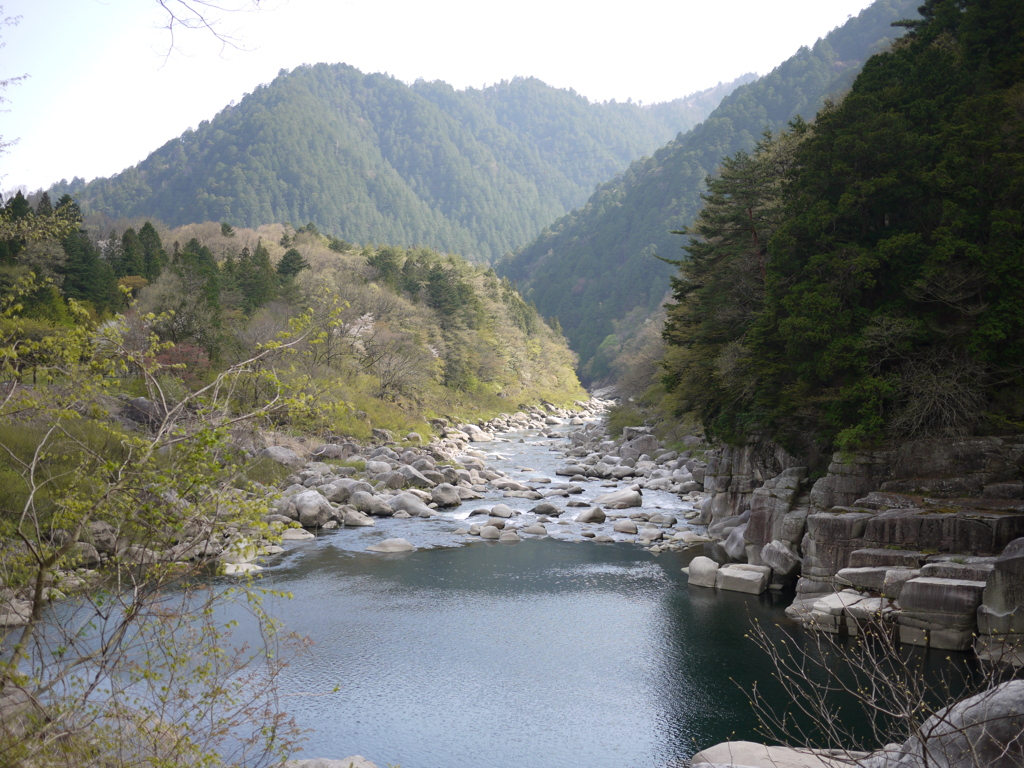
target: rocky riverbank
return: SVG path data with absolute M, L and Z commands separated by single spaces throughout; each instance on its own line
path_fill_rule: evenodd
M 814 630 L 855 635 L 867 621 L 891 627 L 902 643 L 961 651 L 975 647 L 984 658 L 997 654 L 1018 660 L 1024 622 L 1024 436 L 938 441 L 855 455 L 835 454 L 824 477 L 812 478 L 798 460 L 772 444 L 753 443 L 709 452 L 700 518 L 715 541 L 690 567 L 690 583 L 703 586 L 749 585 L 748 590 L 796 584 L 797 596 L 788 615 Z
M 308 460 L 287 448 L 267 447 L 262 455 L 295 468 L 266 522 L 284 527 L 284 539 L 309 539 L 315 532 L 372 526 L 381 518 L 431 518 L 497 494 L 508 503 L 482 504 L 460 516 L 467 525 L 455 531 L 456 535 L 508 542 L 546 535 L 604 542 L 631 541 L 654 552 L 683 549 L 710 541 L 686 522 L 697 517 L 706 463 L 689 453 L 666 450 L 647 428 L 627 428 L 622 438 L 609 441 L 601 417 L 610 402 L 592 398 L 572 411 L 549 406 L 502 416 L 480 425 L 435 423 L 439 435 L 427 442 L 418 434 L 398 440 L 391 434 L 379 434 L 380 445 L 364 446 L 351 442 L 326 443 L 313 449 Z M 498 445 L 532 438 L 554 441 L 550 450 L 562 452 L 565 462 L 548 477 L 527 466 L 508 473 L 494 467 L 495 460 L 504 458 Z M 396 552 L 414 548 L 405 539 L 388 539 L 366 548 L 374 552 Z M 644 491 L 671 495 L 673 506 L 645 504 Z
M 185 527 L 173 547 L 159 552 L 132 545 L 106 523 L 92 523 L 76 547 L 81 567 L 76 572 L 59 573 L 53 589 L 67 591 L 83 587 L 107 558 L 115 557 L 141 564 L 207 560 L 228 575 L 259 571 L 261 559 L 282 553 L 285 548 L 330 532 L 349 538 L 358 529 L 373 528 L 386 519 L 457 517 L 462 526 L 453 533 L 464 542 L 490 540 L 507 543 L 543 536 L 582 541 L 635 543 L 655 553 L 687 549 L 711 541 L 688 522 L 698 517 L 706 465 L 699 457 L 705 448 L 695 436 L 683 440 L 697 452 L 667 450 L 647 428 L 627 428 L 617 441 L 607 437 L 603 415 L 611 401 L 594 398 L 567 410 L 548 404 L 502 415 L 482 424 L 452 424 L 440 418 L 432 422 L 436 434 L 398 436 L 376 429 L 371 445 L 338 438 L 322 442 L 287 440 L 288 445 L 266 445 L 253 453 L 293 470 L 280 488 L 251 491 L 247 501 L 268 504 L 267 531 L 217 527 L 213 521 L 195 520 Z M 501 451 L 525 440 L 545 442 L 563 460 L 546 475 L 524 465 L 503 471 L 495 466 L 505 459 Z M 1 594 L 0 624 L 13 628 L 26 620 L 29 602 L 13 592 Z M 397 537 L 374 541 L 362 548 L 378 554 L 414 550 L 407 539 Z

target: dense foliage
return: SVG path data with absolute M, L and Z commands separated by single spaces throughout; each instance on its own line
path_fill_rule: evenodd
M 780 131 L 797 115 L 812 116 L 826 97 L 847 87 L 865 60 L 899 34 L 889 24 L 912 15 L 916 0 L 880 0 L 811 47 L 804 48 L 765 77 L 737 89 L 700 125 L 672 141 L 648 158 L 634 162 L 624 173 L 599 187 L 583 207 L 556 221 L 529 245 L 498 266 L 499 273 L 511 278 L 545 316 L 557 316 L 573 349 L 581 356 L 583 379 L 600 379 L 609 374 L 611 359 L 630 346 L 638 325 L 627 319 L 632 314 L 641 321 L 651 316 L 667 294 L 672 268 L 654 257 L 673 253 L 679 244 L 669 232 L 687 227 L 700 208 L 705 181 L 726 155 L 752 148 L 765 129 Z
M 481 89 L 456 90 L 445 83 L 419 81 L 410 86 L 384 74 L 364 74 L 351 66 L 319 64 L 287 72 L 151 154 L 145 161 L 107 180 L 60 182 L 50 194 L 74 193 L 86 213 L 101 212 L 112 217 L 157 218 L 173 226 L 212 220 L 253 227 L 278 221 L 309 222 L 357 243 L 384 242 L 402 246 L 425 245 L 480 261 L 489 261 L 529 241 L 546 223 L 584 201 L 595 185 L 705 117 L 732 87 L 727 85 L 662 104 L 592 103 L 574 92 L 552 88 L 533 78 L 519 78 Z
M 17 324 L 0 325 L 0 343 L 14 342 L 17 334 L 49 338 L 81 323 L 80 308 L 99 324 L 123 312 L 140 340 L 150 333 L 175 346 L 161 361 L 185 366 L 177 373 L 181 387 L 195 388 L 226 366 L 246 358 L 302 317 L 317 340 L 306 375 L 324 405 L 325 421 L 308 426 L 365 437 L 373 426 L 422 428 L 428 415 L 465 416 L 497 412 L 543 399 L 566 404 L 583 395 L 573 370 L 575 359 L 557 330 L 552 330 L 509 284 L 487 268 L 429 249 L 392 246 L 355 247 L 308 224 L 298 229 L 274 224 L 255 230 L 210 222 L 166 231 L 146 223 L 93 236 L 80 226 L 62 237 L 0 239 L 0 299 L 18 290 Z M 54 217 L 45 193 L 35 202 L 16 194 L 4 212 L 30 211 L 44 224 Z M 23 355 L 21 377 L 35 376 L 30 357 Z M 354 409 L 375 415 L 354 418 Z
M 890 439 L 1021 429 L 1024 424 L 1024 62 L 1024 6 L 1014 0 L 928 0 L 905 39 L 869 61 L 843 101 L 820 112 L 811 131 L 799 124 L 790 135 L 762 143 L 753 156 L 738 155 L 726 163 L 691 234 L 696 236 L 681 267 L 665 336 L 672 347 L 666 363 L 679 410 L 696 409 L 708 427 L 727 439 L 739 439 L 758 427 L 793 445 L 812 440 L 849 447 Z

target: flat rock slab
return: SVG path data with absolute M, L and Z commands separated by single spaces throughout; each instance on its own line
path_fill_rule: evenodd
M 867 598 L 857 592 L 845 590 L 840 592 L 827 595 L 814 602 L 811 607 L 814 612 L 823 615 L 832 615 L 837 616 L 841 615 L 853 607 Z
M 701 751 L 694 755 L 691 761 L 692 768 L 698 768 L 702 765 L 731 766 L 747 766 L 751 768 L 837 768 L 851 765 L 849 758 L 841 761 L 841 758 L 854 754 L 861 756 L 865 753 L 846 753 L 832 757 L 831 753 L 824 751 L 801 750 L 789 747 L 771 746 L 744 741 L 722 743 Z
M 301 529 L 286 529 L 281 535 L 282 540 L 289 541 L 299 541 L 315 539 L 315 535 L 308 531 Z
M 719 568 L 715 577 L 715 586 L 720 589 L 751 594 L 760 594 L 766 590 L 771 579 L 771 568 L 764 566 L 760 566 L 741 564 L 729 564 Z
M 909 580 L 905 583 L 900 594 L 900 603 L 904 611 L 912 613 L 934 613 L 968 615 L 973 615 L 981 603 L 986 584 L 984 581 L 927 577 L 923 576 Z

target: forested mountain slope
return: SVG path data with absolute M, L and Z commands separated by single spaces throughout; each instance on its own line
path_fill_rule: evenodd
M 678 279 L 666 329 L 668 384 L 678 412 L 696 412 L 711 433 L 738 443 L 758 431 L 798 451 L 812 443 L 844 449 L 973 434 L 1019 434 L 1024 428 L 1024 8 L 1017 0 L 927 0 L 907 37 L 867 63 L 843 102 L 820 111 L 812 128 L 803 127 L 728 160 L 699 219 Z
M 888 45 L 903 30 L 889 26 L 895 21 L 914 16 L 918 0 L 880 0 L 812 46 L 803 48 L 768 75 L 734 90 L 703 123 L 659 149 L 653 156 L 636 161 L 624 173 L 601 186 L 582 207 L 552 224 L 538 239 L 498 266 L 499 273 L 512 279 L 545 317 L 557 317 L 573 349 L 581 355 L 583 379 L 598 379 L 607 374 L 609 361 L 625 340 L 612 336 L 614 319 L 649 316 L 666 296 L 673 267 L 654 258 L 654 253 L 675 260 L 683 240 L 670 232 L 689 226 L 700 207 L 705 177 L 714 172 L 724 156 L 753 147 L 765 130 L 780 131 L 798 114 L 811 118 L 828 96 L 846 90 L 867 58 Z
M 310 222 L 351 242 L 429 246 L 487 262 L 533 239 L 542 227 L 581 202 L 603 181 L 705 117 L 738 81 L 670 102 L 647 106 L 630 103 L 592 103 L 573 91 L 552 88 L 533 78 L 519 78 L 481 89 L 458 91 L 443 82 L 419 81 L 409 86 L 385 74 L 365 74 L 345 64 L 316 64 L 285 73 L 159 149 L 138 165 L 111 178 L 58 184 L 50 191 L 53 198 L 73 193 L 85 214 L 100 211 L 111 217 L 153 217 L 173 226 L 210 220 L 246 227 L 286 220 L 298 226 Z

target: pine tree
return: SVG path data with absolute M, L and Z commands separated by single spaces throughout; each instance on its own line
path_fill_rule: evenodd
M 139 231 L 138 238 L 142 247 L 144 262 L 144 270 L 142 274 L 148 281 L 153 282 L 157 279 L 168 262 L 168 258 L 160 237 L 152 223 L 147 221 Z
M 42 217 L 52 216 L 54 211 L 48 192 L 43 192 L 36 206 L 36 215 Z
M 302 256 L 297 249 L 289 248 L 284 255 L 278 264 L 276 270 L 279 276 L 283 279 L 288 279 L 292 278 L 304 269 L 308 269 L 310 265 Z
M 248 314 L 273 299 L 276 293 L 277 275 L 270 262 L 269 253 L 265 245 L 259 239 L 255 251 L 250 253 L 247 248 L 242 251 L 237 270 L 239 287 L 242 292 L 243 308 Z
M 121 237 L 121 246 L 120 259 L 115 272 L 118 277 L 135 276 L 144 276 L 146 269 L 143 247 L 138 235 L 133 228 L 127 228 Z

